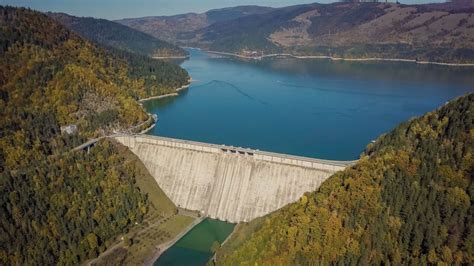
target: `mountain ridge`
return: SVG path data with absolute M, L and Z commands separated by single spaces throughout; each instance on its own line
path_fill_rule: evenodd
M 259 14 L 271 11 L 274 8 L 252 5 L 246 5 L 248 6 L 228 7 L 230 8 L 213 9 L 203 13 L 195 13 L 191 12 L 183 14 L 179 14 L 170 16 L 151 16 L 136 18 L 127 18 L 114 21 L 126 26 L 140 30 L 151 35 L 173 43 L 182 44 L 178 42 L 175 42 L 179 35 L 205 27 L 219 21 L 223 21 L 251 14 Z
M 323 56 L 347 58 L 393 58 L 451 63 L 474 63 L 474 6 L 467 6 L 460 2 L 451 3 L 407 5 L 391 3 L 341 3 L 323 4 L 315 3 L 277 8 L 261 13 L 249 14 L 231 19 L 207 23 L 196 24 L 193 28 L 185 28 L 173 27 L 173 17 L 165 18 L 170 21 L 166 28 L 168 40 L 179 45 L 197 47 L 207 50 L 232 53 L 247 56 L 257 56 L 276 53 L 288 53 L 298 56 Z M 124 24 L 148 33 L 159 32 L 163 26 L 160 20 L 144 22 L 130 19 Z
M 48 12 L 46 14 L 80 35 L 90 40 L 101 44 L 130 52 L 136 53 L 149 56 L 164 57 L 171 56 L 175 57 L 179 56 L 184 57 L 188 55 L 186 51 L 172 44 L 166 42 L 140 31 L 133 29 L 121 24 L 108 20 L 89 17 L 78 17 L 63 13 L 54 13 Z

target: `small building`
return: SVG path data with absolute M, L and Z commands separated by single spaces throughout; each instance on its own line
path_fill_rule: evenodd
M 71 125 L 62 126 L 60 127 L 61 133 L 65 133 L 71 135 L 71 134 L 75 134 L 77 131 L 77 125 L 73 124 L 69 124 Z

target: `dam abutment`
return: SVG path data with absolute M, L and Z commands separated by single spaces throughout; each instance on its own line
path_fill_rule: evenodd
M 296 201 L 303 193 L 316 190 L 326 179 L 334 173 L 354 163 L 354 161 L 334 161 L 287 155 L 237 147 L 196 142 L 155 136 L 141 135 L 124 135 L 113 137 L 118 141 L 126 146 L 140 158 L 158 184 L 176 205 L 187 209 L 200 211 L 212 218 L 233 222 L 247 221 L 262 216 L 278 209 L 289 203 Z

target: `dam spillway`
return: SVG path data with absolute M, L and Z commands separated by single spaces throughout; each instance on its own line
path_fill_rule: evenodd
M 172 201 L 178 206 L 187 209 L 200 211 L 212 218 L 233 222 L 247 221 L 265 215 L 299 199 L 303 193 L 316 190 L 326 179 L 334 173 L 354 163 L 353 161 L 331 161 L 273 153 L 256 150 L 152 136 L 144 135 L 126 135 L 113 137 L 127 147 L 138 156 L 158 184 Z

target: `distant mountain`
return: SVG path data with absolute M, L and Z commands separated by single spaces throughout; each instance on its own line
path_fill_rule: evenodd
M 185 45 L 196 46 L 210 50 L 248 55 L 257 55 L 275 53 L 291 53 L 297 55 L 319 55 L 350 58 L 365 58 L 374 57 L 416 59 L 427 61 L 433 61 L 474 63 L 474 5 L 472 1 L 460 0 L 441 4 L 405 5 L 390 3 L 343 3 L 298 5 L 244 14 L 235 18 L 212 21 L 204 20 L 192 27 L 184 27 L 179 21 L 191 15 L 182 15 L 168 17 L 128 20 L 120 22 L 149 33 L 166 31 L 167 40 Z
M 188 52 L 174 45 L 161 40 L 142 32 L 114 22 L 103 19 L 99 19 L 88 17 L 77 17 L 62 13 L 48 13 L 48 15 L 56 20 L 68 28 L 74 31 L 84 37 L 92 41 L 108 46 L 131 52 L 145 55 L 162 57 L 167 56 L 186 56 Z
M 214 23 L 230 20 L 250 15 L 259 14 L 263 14 L 274 10 L 274 8 L 257 6 L 239 6 L 230 8 L 216 9 L 201 14 L 193 13 L 182 14 L 173 16 L 158 16 L 117 20 L 117 22 L 149 34 L 155 37 L 172 42 L 177 42 L 187 34 L 201 29 Z
M 404 123 L 369 145 L 356 165 L 334 174 L 322 184 L 318 190 L 302 195 L 300 200 L 264 217 L 238 225 L 236 230 L 223 246 L 219 248 L 214 265 L 409 265 L 474 265 L 474 185 L 473 181 L 474 167 L 474 93 L 451 101 L 439 109 Z

